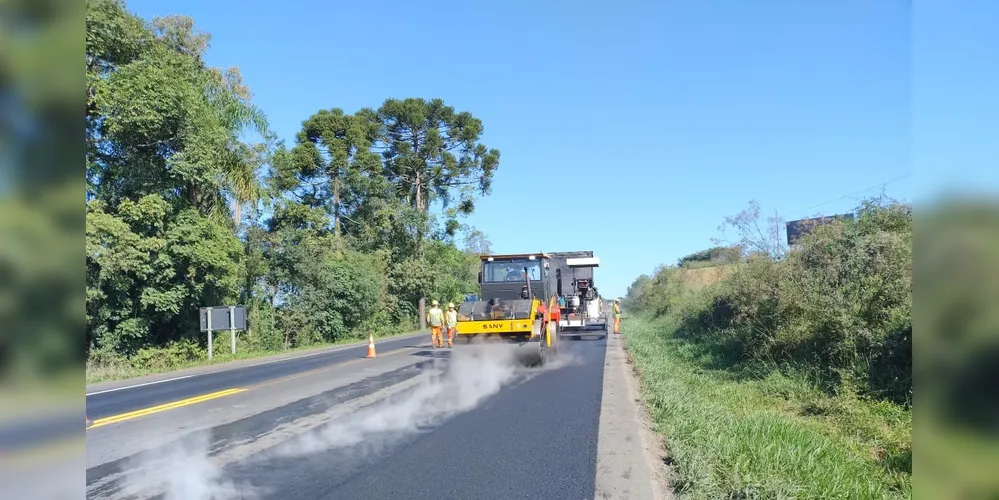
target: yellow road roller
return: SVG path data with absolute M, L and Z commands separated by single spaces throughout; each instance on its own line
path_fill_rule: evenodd
M 555 274 L 551 268 L 551 257 L 543 252 L 520 254 L 488 255 L 480 256 L 479 295 L 458 305 L 455 347 L 476 343 L 502 344 L 502 348 L 512 349 L 514 357 L 521 363 L 528 366 L 538 366 L 546 364 L 558 351 L 558 330 L 560 309 L 557 302 Z

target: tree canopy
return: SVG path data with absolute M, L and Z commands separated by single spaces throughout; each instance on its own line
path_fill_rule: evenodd
M 475 253 L 489 247 L 484 234 L 458 221 L 473 212 L 476 197 L 488 195 L 500 152 L 482 145 L 483 122 L 467 111 L 457 111 L 439 98 L 386 99 L 380 106 L 349 113 L 339 108 L 319 109 L 304 120 L 290 147 L 276 137 L 235 68 L 212 68 L 203 60 L 211 36 L 198 30 L 190 17 L 173 16 L 146 21 L 131 14 L 121 0 L 87 1 L 87 170 L 87 350 L 90 363 L 151 362 L 151 353 L 169 349 L 168 359 L 201 356 L 206 345 L 196 317 L 199 307 L 245 303 L 250 327 L 242 342 L 256 348 L 273 349 L 414 328 L 419 299 L 458 300 L 476 287 Z M 466 248 L 460 249 L 453 241 L 463 231 Z M 441 204 L 441 214 L 429 210 L 433 203 Z M 227 349 L 224 338 L 214 348 Z

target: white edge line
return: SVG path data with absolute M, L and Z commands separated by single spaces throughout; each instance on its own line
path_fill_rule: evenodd
M 190 378 L 195 375 L 187 375 L 161 380 L 148 382 L 124 387 L 114 388 L 88 393 L 87 392 L 86 396 L 90 396 L 100 394 L 118 391 L 128 389 L 135 388 L 157 384 L 179 380 Z
M 261 362 L 242 366 L 177 377 L 161 380 L 142 383 L 138 384 L 86 393 L 85 396 L 89 396 L 142 387 L 200 376 L 212 374 L 239 368 L 247 368 L 285 361 L 342 351 L 349 349 L 366 346 L 364 344 L 348 346 L 317 352 L 271 360 Z M 375 342 L 376 345 L 382 343 L 406 339 L 409 336 L 392 339 L 385 339 Z M 423 333 L 415 333 L 410 336 L 415 337 Z

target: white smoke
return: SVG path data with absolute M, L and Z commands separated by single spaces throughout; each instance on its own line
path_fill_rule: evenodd
M 517 361 L 512 347 L 504 344 L 476 343 L 454 347 L 448 360 L 435 358 L 432 369 L 417 380 L 399 384 L 413 388 L 355 411 L 338 415 L 345 410 L 336 406 L 326 411 L 323 420 L 331 423 L 297 435 L 258 454 L 255 461 L 277 456 L 294 456 L 350 447 L 357 458 L 382 451 L 404 436 L 439 424 L 454 415 L 472 410 L 520 375 L 531 376 L 541 370 L 523 368 Z M 130 498 L 147 498 L 163 494 L 165 500 L 221 500 L 262 498 L 266 491 L 248 484 L 236 484 L 223 474 L 222 467 L 231 451 L 223 450 L 215 457 L 211 457 L 210 433 L 204 431 L 189 439 L 157 449 L 128 464 L 123 474 L 126 483 L 122 494 Z M 580 360 L 563 351 L 547 364 L 543 370 L 557 369 Z
M 147 452 L 128 463 L 123 468 L 125 478 L 120 494 L 126 498 L 149 498 L 162 495 L 163 500 L 211 500 L 252 499 L 263 497 L 264 491 L 249 484 L 237 484 L 225 477 L 221 468 L 210 456 L 209 432 L 199 432 L 194 435 L 177 442 Z
M 307 454 L 364 444 L 358 453 L 377 453 L 402 435 L 418 432 L 422 429 L 434 426 L 457 414 L 471 410 L 496 393 L 520 373 L 531 374 L 531 369 L 521 372 L 512 348 L 502 344 L 477 343 L 457 346 L 450 351 L 452 355 L 443 371 L 441 362 L 437 361 L 434 368 L 438 373 L 428 376 L 411 391 L 398 398 L 390 398 L 351 414 L 323 428 L 297 437 L 275 448 L 273 453 L 283 456 Z

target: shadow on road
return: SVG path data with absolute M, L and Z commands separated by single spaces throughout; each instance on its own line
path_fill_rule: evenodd
M 561 341 L 578 342 L 582 341 L 593 342 L 603 340 L 607 338 L 607 334 L 592 334 L 588 335 L 565 335 L 560 337 Z
M 437 351 L 432 350 L 428 350 L 420 351 L 410 354 L 416 356 L 435 358 L 442 358 L 440 359 L 450 358 L 453 352 L 445 348 Z

